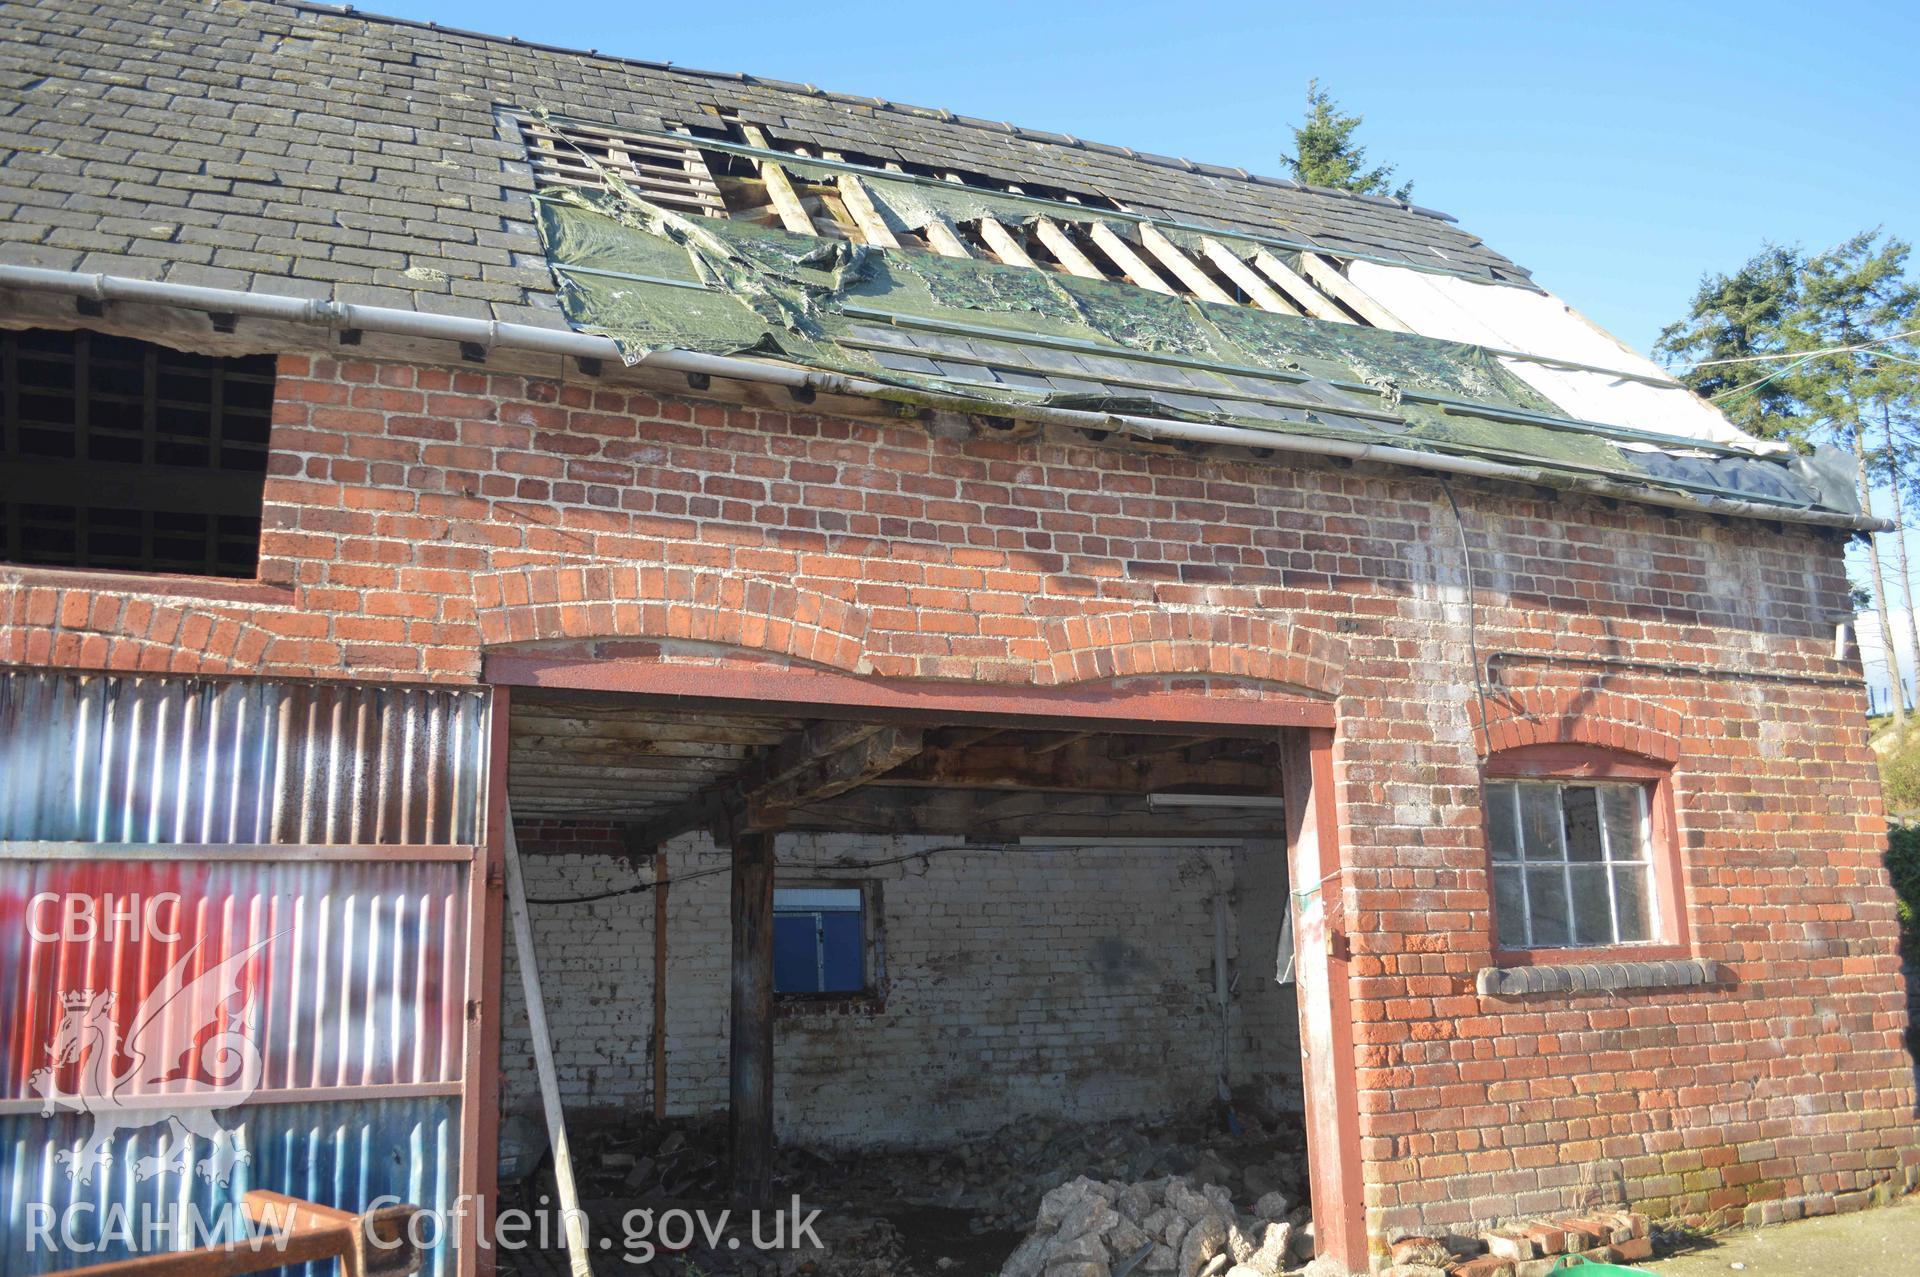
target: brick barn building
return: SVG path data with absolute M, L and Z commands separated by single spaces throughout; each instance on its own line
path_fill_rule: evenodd
M 1846 464 L 1754 441 L 1441 213 L 936 110 L 475 35 L 303 3 L 51 0 L 14 9 L 0 40 L 0 1002 L 0 1208 L 98 1193 L 217 1202 L 243 1180 L 359 1210 L 373 1189 L 431 1205 L 492 1188 L 500 1118 L 541 1106 L 503 886 L 512 810 L 562 1098 L 570 1111 L 732 1112 L 738 1185 L 764 1190 L 769 1139 L 849 1148 L 938 1143 L 1037 1118 L 1147 1119 L 1214 1101 L 1304 1117 L 1319 1252 L 1364 1271 L 1393 1239 L 1582 1207 L 1601 1185 L 1647 1214 L 1758 1220 L 1849 1208 L 1913 1186 L 1920 1162 L 1896 921 L 1842 554 L 1864 517 Z M 49 1055 L 65 1024 L 135 1040 L 164 970 L 196 975 L 244 957 L 260 1066 L 200 1118 L 99 1135 L 77 1093 L 165 1088 L 132 1065 Z M 178 1164 L 117 1178 L 172 1128 Z M 73 1262 L 10 1250 L 0 1271 L 44 1272 Z M 487 1257 L 449 1247 L 434 1263 L 464 1273 Z M 194 1175 L 246 1146 L 243 1175 Z

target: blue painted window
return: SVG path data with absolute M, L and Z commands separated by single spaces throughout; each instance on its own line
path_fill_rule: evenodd
M 776 888 L 774 903 L 774 985 L 776 993 L 860 992 L 866 988 L 864 898 L 859 888 Z

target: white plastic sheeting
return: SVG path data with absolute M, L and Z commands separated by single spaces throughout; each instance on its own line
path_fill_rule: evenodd
M 1596 327 L 1556 297 L 1515 286 L 1478 283 L 1461 278 L 1354 260 L 1349 267 L 1349 278 L 1418 334 L 1654 377 L 1670 384 L 1658 385 L 1600 372 L 1556 368 L 1523 359 L 1501 358 L 1506 367 L 1553 402 L 1570 417 L 1768 453 L 1779 453 L 1784 445 L 1758 440 L 1736 428 L 1717 410 L 1671 379 L 1663 369 Z

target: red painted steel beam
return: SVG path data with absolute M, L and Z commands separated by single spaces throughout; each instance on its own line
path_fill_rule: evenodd
M 504 652 L 487 657 L 484 677 L 492 684 L 653 696 L 688 709 L 751 706 L 767 712 L 803 711 L 811 715 L 944 723 L 1012 716 L 1036 722 L 1097 720 L 1112 730 L 1161 730 L 1173 724 L 1212 727 L 1307 727 L 1331 729 L 1335 724 L 1334 703 L 1300 696 L 1232 696 L 1150 687 L 1136 689 L 1103 682 L 1057 687 L 1028 687 L 865 677 L 830 670 L 681 665 L 651 661 L 601 661 Z
M 1294 913 L 1295 964 L 1312 1205 L 1317 1253 L 1337 1260 L 1348 1272 L 1369 1272 L 1357 1094 L 1357 1073 L 1349 983 L 1350 950 L 1341 904 L 1344 894 L 1333 773 L 1333 732 L 1319 729 L 1287 733 L 1282 745 L 1283 787 L 1287 802 L 1289 881 Z

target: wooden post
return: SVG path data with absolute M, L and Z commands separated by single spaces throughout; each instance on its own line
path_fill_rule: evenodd
M 774 834 L 770 833 L 737 834 L 732 841 L 731 903 L 732 921 L 730 1052 L 730 1128 L 735 1200 L 742 1206 L 757 1206 L 770 1200 L 772 1159 L 773 946 Z
M 510 805 L 505 808 L 503 838 L 507 903 L 512 920 L 514 936 L 542 1100 L 549 1137 L 571 1277 L 592 1277 L 584 1215 L 579 1204 L 542 991 Z

